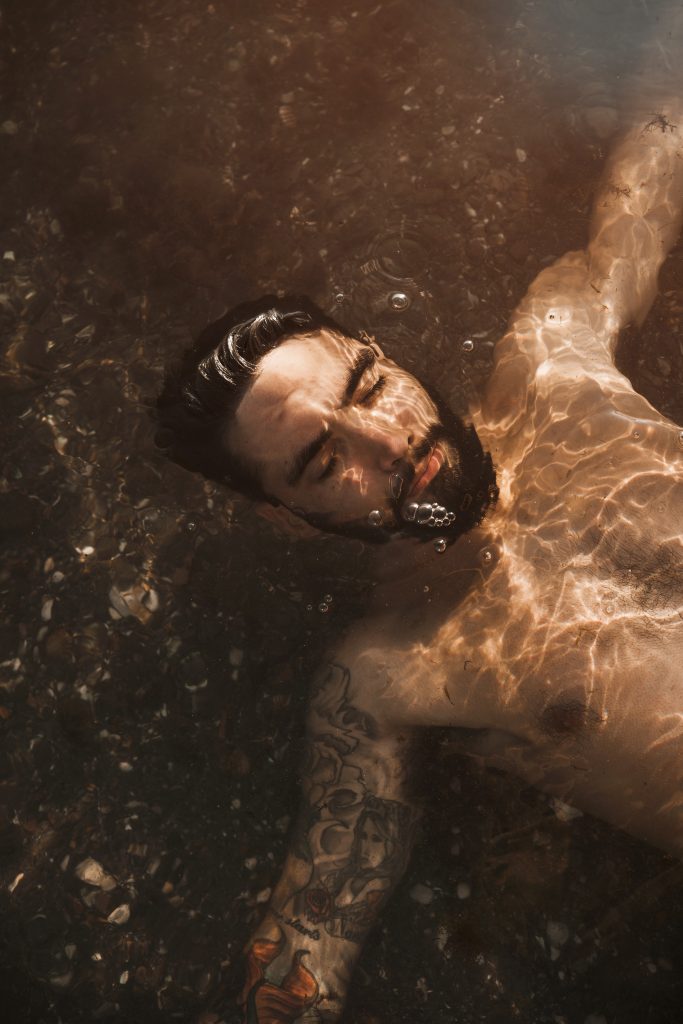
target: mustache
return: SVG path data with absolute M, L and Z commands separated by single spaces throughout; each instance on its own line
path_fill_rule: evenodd
M 437 442 L 448 439 L 448 431 L 442 423 L 436 423 L 429 427 L 423 439 L 411 447 L 406 458 L 401 460 L 396 467 L 390 478 L 390 492 L 389 499 L 394 513 L 398 519 L 401 499 L 407 495 L 411 488 L 415 479 L 418 465 L 430 454 Z

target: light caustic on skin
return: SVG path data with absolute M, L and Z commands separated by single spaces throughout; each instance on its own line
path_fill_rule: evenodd
M 413 376 L 386 357 L 375 343 L 365 344 L 329 330 L 312 336 L 300 335 L 288 340 L 262 359 L 257 377 L 239 407 L 228 434 L 228 444 L 257 466 L 265 489 L 285 505 L 321 527 L 368 533 L 367 527 L 394 530 L 408 524 L 456 528 L 458 515 L 466 511 L 482 485 L 482 457 L 468 431 L 458 418 L 438 409 L 434 400 Z
M 494 371 L 481 404 L 470 411 L 479 449 L 463 424 L 450 420 L 415 379 L 376 352 L 356 377 L 366 345 L 334 336 L 314 339 L 292 338 L 264 359 L 264 368 L 238 414 L 233 440 L 263 452 L 262 472 L 277 498 L 328 528 L 366 528 L 370 511 L 381 514 L 379 530 L 393 537 L 378 553 L 385 565 L 375 592 L 375 620 L 350 638 L 313 689 L 303 813 L 294 846 L 252 952 L 246 993 L 260 1022 L 292 1019 L 313 1007 L 326 1020 L 338 1020 L 350 972 L 362 941 L 405 865 L 418 814 L 405 786 L 415 726 L 460 725 L 462 749 L 490 765 L 511 770 L 553 794 L 680 855 L 683 851 L 683 454 L 680 429 L 655 410 L 613 366 L 618 331 L 631 321 L 642 321 L 654 297 L 659 266 L 679 233 L 683 201 L 683 105 L 674 100 L 638 122 L 615 151 L 597 198 L 587 250 L 566 255 L 536 278 L 497 347 Z M 405 519 L 411 501 L 455 509 L 451 547 L 439 556 L 416 541 L 430 529 Z M 489 505 L 483 523 L 463 532 L 458 521 L 467 494 Z M 491 452 L 501 490 L 495 504 L 482 452 Z M 292 1018 L 268 1011 L 290 1001 Z
M 679 103 L 664 105 L 665 114 L 640 123 L 615 152 L 596 203 L 591 241 L 586 252 L 569 254 L 536 278 L 498 348 L 495 370 L 484 401 L 473 417 L 481 437 L 505 470 L 501 498 L 489 525 L 499 530 L 502 555 L 491 578 L 463 603 L 460 616 L 439 628 L 434 638 L 443 658 L 477 649 L 480 672 L 459 678 L 462 706 L 476 708 L 479 720 L 513 732 L 521 739 L 512 755 L 515 768 L 541 785 L 550 782 L 564 798 L 578 800 L 614 822 L 678 850 L 683 848 L 683 824 L 677 799 L 665 823 L 660 812 L 671 805 L 665 794 L 683 785 L 680 754 L 683 684 L 676 652 L 683 653 L 683 471 L 677 428 L 650 406 L 612 363 L 619 328 L 644 317 L 654 297 L 658 268 L 680 229 L 683 175 Z M 636 792 L 638 774 L 646 766 L 664 780 L 646 798 Z M 499 677 L 485 709 L 477 691 L 487 673 Z M 570 770 L 579 744 L 584 748 L 583 773 Z M 661 722 L 671 724 L 662 740 Z M 605 770 L 611 760 L 620 770 Z

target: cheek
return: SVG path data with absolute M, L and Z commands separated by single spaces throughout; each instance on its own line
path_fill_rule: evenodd
M 352 492 L 363 496 L 368 493 L 369 485 L 367 475 L 362 466 L 353 465 L 346 465 L 341 471 L 339 476 L 338 483 L 337 492 Z
M 385 402 L 397 422 L 407 425 L 419 424 L 425 427 L 433 422 L 436 416 L 436 408 L 426 392 L 418 382 L 411 376 L 402 371 L 393 374 L 392 385 L 385 394 Z

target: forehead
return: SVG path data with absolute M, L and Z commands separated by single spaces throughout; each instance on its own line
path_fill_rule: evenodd
M 287 340 L 263 357 L 258 366 L 257 373 L 238 406 L 233 420 L 229 426 L 227 439 L 230 446 L 265 469 L 271 464 L 283 464 L 304 441 L 313 439 L 326 413 L 331 411 L 339 402 L 349 370 L 360 351 L 366 347 L 356 340 L 322 331 L 315 334 L 295 337 Z
M 327 385 L 341 382 L 350 364 L 363 346 L 357 341 L 325 331 L 317 333 L 288 339 L 263 357 L 259 365 L 255 379 L 249 388 L 238 410 L 246 410 L 250 404 L 257 404 L 263 407 L 282 398 L 317 393 Z

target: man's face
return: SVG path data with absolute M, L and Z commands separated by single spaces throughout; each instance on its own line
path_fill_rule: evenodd
M 264 491 L 300 515 L 323 527 L 339 530 L 367 527 L 369 514 L 379 510 L 384 528 L 403 526 L 402 511 L 408 503 L 437 501 L 447 506 L 459 476 L 459 455 L 452 438 L 440 423 L 436 404 L 414 377 L 385 357 L 377 347 L 321 330 L 320 334 L 290 338 L 264 357 L 229 426 L 226 440 L 231 449 L 255 468 Z

